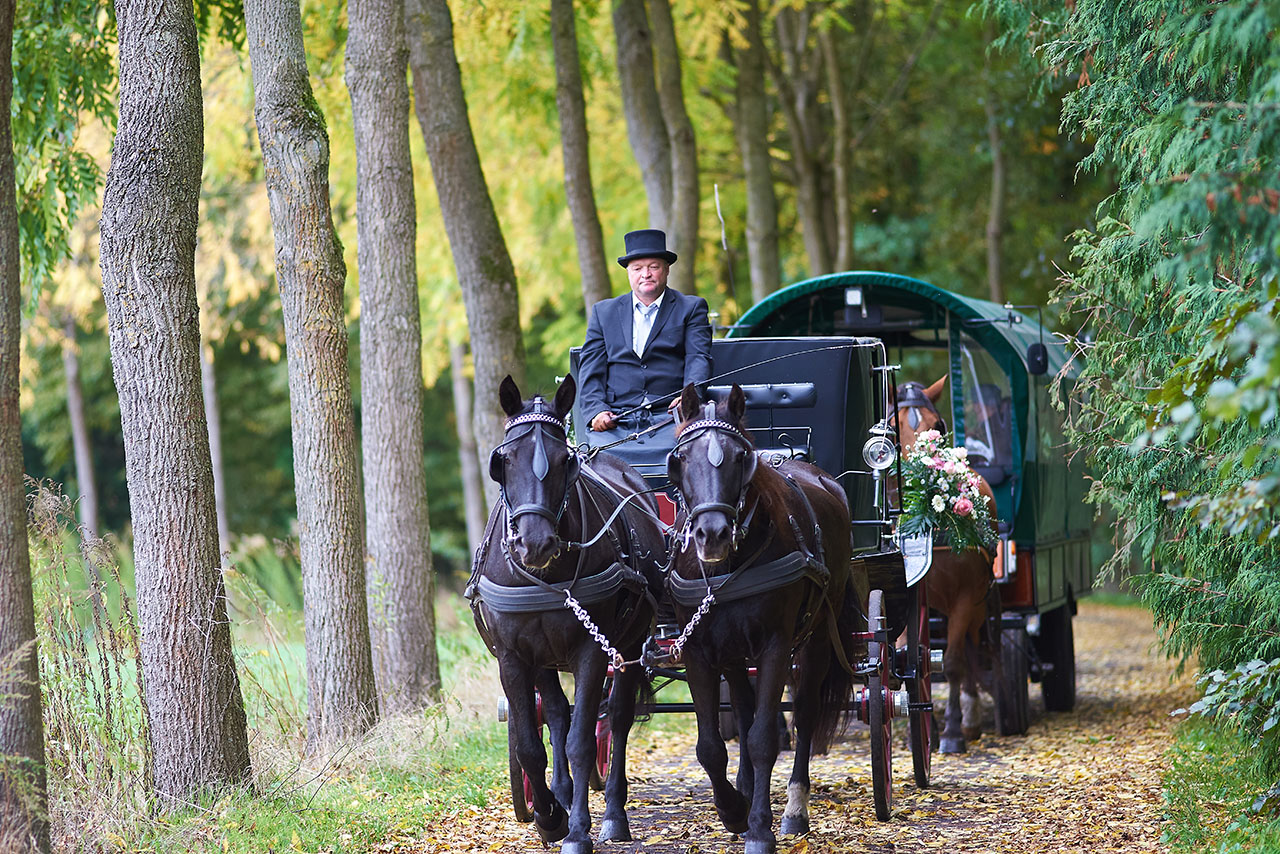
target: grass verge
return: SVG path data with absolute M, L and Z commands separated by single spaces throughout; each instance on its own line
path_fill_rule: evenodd
M 1230 854 L 1237 852 L 1280 852 L 1280 815 L 1256 815 L 1250 810 L 1255 798 L 1273 782 L 1262 776 L 1259 758 L 1236 734 L 1204 721 L 1193 720 L 1182 726 L 1169 755 L 1170 766 L 1165 778 L 1166 815 L 1169 822 L 1162 837 L 1174 853 L 1207 852 Z

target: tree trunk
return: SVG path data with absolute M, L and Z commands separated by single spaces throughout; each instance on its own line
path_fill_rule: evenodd
M 220 422 L 220 411 L 218 406 L 215 367 L 211 348 L 202 345 L 200 360 L 203 402 L 208 429 L 208 435 L 212 468 L 219 550 L 223 564 L 227 563 L 230 547 L 230 539 Z
M 590 168 L 588 137 L 573 0 L 551 0 L 551 29 L 556 76 L 556 99 L 560 125 L 566 194 L 575 233 L 585 313 L 588 317 L 594 303 L 612 296 L 601 226 L 595 200 Z
M 769 62 L 769 68 L 779 93 L 779 101 L 790 133 L 793 176 L 796 189 L 796 207 L 811 275 L 821 275 L 831 272 L 831 260 L 824 209 L 822 149 L 822 128 L 817 106 L 817 81 L 820 63 L 810 46 L 811 5 L 799 10 L 787 8 L 778 13 L 775 26 L 777 40 L 785 68 L 774 62 Z
M 465 369 L 465 345 L 460 342 L 452 342 L 450 348 L 452 390 L 459 447 L 460 469 L 464 501 L 469 549 L 472 554 L 479 547 L 488 515 L 473 423 L 472 386 L 467 380 Z
M 66 387 L 68 416 L 71 429 L 78 494 L 78 513 L 83 538 L 87 540 L 97 536 L 98 524 L 98 507 L 96 486 L 89 435 L 85 413 L 84 395 L 80 377 L 77 338 L 77 323 L 70 313 L 63 318 L 64 339 L 62 353 Z
M 614 0 L 612 13 L 617 49 L 617 64 L 623 107 L 630 143 L 641 172 L 649 208 L 649 227 L 670 231 L 672 223 L 672 159 L 669 138 L 656 88 L 651 37 L 643 0 Z
M 406 16 L 417 117 L 423 133 L 466 310 L 475 370 L 475 429 L 479 455 L 485 455 L 503 441 L 504 417 L 498 404 L 498 388 L 504 376 L 511 375 L 519 385 L 524 385 L 524 349 L 520 323 L 517 284 L 514 269 L 497 219 L 472 134 L 464 92 L 454 47 L 451 15 L 446 0 L 406 0 Z M 497 500 L 497 485 L 486 480 L 486 494 L 490 504 Z
M 349 33 L 346 49 L 346 81 L 351 97 L 357 164 L 358 261 L 361 298 L 361 382 L 367 548 L 367 598 L 379 700 L 383 712 L 405 712 L 439 700 L 440 678 L 435 636 L 434 587 L 423 441 L 421 329 L 416 267 L 416 217 L 409 135 L 408 53 L 405 38 L 404 0 L 351 0 L 348 7 Z
M 669 221 L 670 229 L 668 245 L 679 255 L 679 263 L 671 268 L 669 284 L 686 294 L 696 294 L 696 275 L 699 238 L 700 192 L 696 137 L 683 97 L 681 62 L 669 0 L 650 0 L 651 20 L 657 65 L 658 94 L 663 118 L 668 132 L 672 161 L 672 211 Z
M 285 325 L 305 620 L 308 691 L 308 747 L 314 752 L 328 750 L 338 741 L 366 733 L 377 717 L 377 698 L 371 654 L 365 584 L 364 524 L 347 359 L 348 346 L 343 299 L 345 267 L 330 214 L 328 179 L 329 153 L 325 124 L 309 84 L 298 0 L 251 0 L 245 3 L 246 28 L 255 92 L 255 116 L 262 150 L 276 249 L 276 273 Z
M 761 301 L 780 287 L 781 279 L 778 240 L 777 203 L 768 148 L 769 109 L 765 89 L 765 64 L 760 15 L 757 0 L 748 0 L 745 11 L 746 31 L 741 35 L 747 46 L 734 48 L 734 60 L 737 68 L 736 85 L 735 135 L 742 156 L 747 199 L 746 241 L 753 303 Z
M 996 88 L 992 79 L 990 54 L 988 50 L 984 63 L 984 77 L 985 87 L 984 108 L 986 116 L 986 126 L 992 161 L 991 186 L 986 234 L 987 274 L 990 300 L 1002 305 L 1005 301 L 1002 283 L 1002 242 L 1004 226 L 1005 186 L 1005 166 L 1003 158 L 999 111 Z M 985 44 L 990 45 L 994 39 L 993 26 L 989 22 L 984 25 Z
M 0 848 L 13 852 L 50 850 L 41 696 L 26 522 L 27 515 L 23 477 L 19 391 L 21 298 L 19 268 L 19 236 L 16 206 L 15 167 L 10 119 L 12 92 L 12 46 L 15 9 L 14 0 L 0 0 Z
M 830 28 L 819 34 L 827 76 L 828 92 L 832 112 L 833 138 L 832 164 L 834 181 L 833 190 L 836 214 L 836 242 L 835 269 L 841 271 L 851 270 L 853 265 L 854 227 L 851 199 L 851 152 L 849 146 L 849 112 L 846 91 L 843 83 L 845 76 L 841 68 L 835 35 Z
M 140 653 L 154 762 L 154 785 L 168 806 L 179 806 L 202 790 L 249 783 L 250 768 L 245 715 L 234 663 L 218 549 L 207 427 L 201 398 L 199 313 L 195 289 L 194 259 L 203 150 L 203 122 L 197 35 L 191 3 L 116 2 L 120 68 L 118 128 L 105 188 L 100 229 L 100 259 L 114 377 L 119 399 L 134 538 Z

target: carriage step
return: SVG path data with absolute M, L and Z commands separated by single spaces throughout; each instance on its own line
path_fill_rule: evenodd
M 509 714 L 509 705 L 506 697 L 498 698 L 497 705 L 497 720 L 500 722 L 507 722 Z

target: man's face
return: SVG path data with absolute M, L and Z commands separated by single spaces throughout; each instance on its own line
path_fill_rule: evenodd
M 657 258 L 642 258 L 631 261 L 626 268 L 630 286 L 637 299 L 644 305 L 651 305 L 665 290 L 670 266 L 665 260 Z

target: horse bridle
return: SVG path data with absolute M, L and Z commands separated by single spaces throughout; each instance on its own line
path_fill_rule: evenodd
M 913 431 L 918 430 L 921 420 L 921 411 L 926 410 L 933 413 L 939 420 L 938 430 L 942 433 L 947 433 L 946 422 L 943 418 L 933 402 L 925 393 L 925 387 L 920 382 L 910 381 L 900 385 L 902 392 L 898 397 L 897 404 L 893 417 L 896 422 L 900 410 L 904 408 L 908 409 L 907 423 Z
M 499 484 L 500 498 L 507 515 L 508 539 L 514 539 L 516 532 L 516 520 L 523 515 L 538 515 L 550 521 L 557 531 L 576 482 L 581 472 L 582 459 L 575 449 L 570 449 L 569 469 L 566 474 L 564 493 L 557 511 L 539 503 L 527 503 L 512 507 L 507 491 L 505 472 L 505 456 L 501 451 L 507 446 L 532 434 L 536 443 L 532 465 L 534 477 L 542 482 L 549 474 L 549 463 L 544 442 L 549 425 L 559 429 L 561 437 L 551 436 L 552 441 L 563 441 L 567 434 L 566 422 L 546 410 L 546 404 L 540 396 L 533 399 L 534 411 L 507 419 L 504 430 L 504 441 L 490 452 L 490 477 Z M 529 424 L 529 429 L 511 436 L 512 431 Z
M 719 502 L 703 502 L 687 509 L 684 529 L 685 539 L 689 536 L 694 519 L 703 513 L 715 511 L 723 512 L 729 518 L 732 528 L 732 545 L 735 550 L 746 533 L 751 517 L 743 520 L 742 515 L 746 500 L 746 490 L 750 481 L 743 476 L 745 465 L 739 469 L 738 499 L 735 505 Z M 714 431 L 736 440 L 744 446 L 748 454 L 754 453 L 754 447 L 746 436 L 735 425 L 714 416 L 714 403 L 706 403 L 703 417 L 687 425 L 682 431 L 671 454 L 672 457 L 685 446 L 708 431 Z M 720 467 L 725 461 L 724 450 L 717 441 L 708 445 L 708 460 L 715 467 Z

